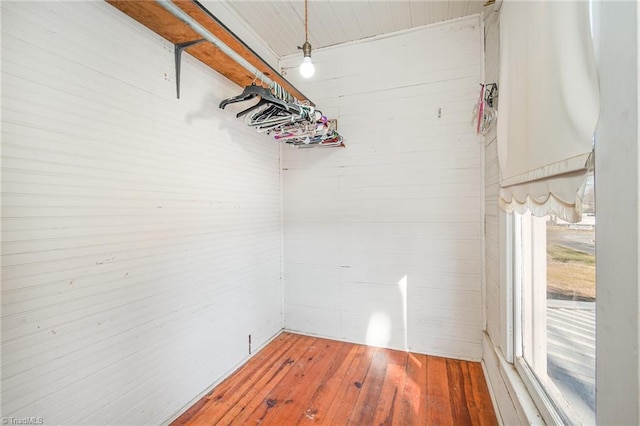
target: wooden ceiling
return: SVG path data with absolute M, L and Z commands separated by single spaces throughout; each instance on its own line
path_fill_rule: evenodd
M 315 49 L 453 19 L 481 12 L 486 0 L 398 0 L 394 1 L 368 0 L 309 0 L 308 15 L 309 41 Z M 304 0 L 233 0 L 228 3 L 237 13 L 279 57 L 296 53 L 298 48 L 304 41 Z M 201 0 L 204 7 L 220 0 Z

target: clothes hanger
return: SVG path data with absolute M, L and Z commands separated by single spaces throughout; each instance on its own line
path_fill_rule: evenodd
M 284 110 L 293 112 L 300 113 L 300 109 L 297 105 L 285 102 L 285 101 L 273 95 L 273 94 L 268 88 L 254 84 L 256 83 L 254 81 L 250 86 L 246 86 L 241 94 L 224 100 L 218 105 L 222 110 L 230 103 L 244 102 L 258 96 L 262 99 L 257 104 L 237 114 L 237 118 L 267 103 L 278 105 Z
M 229 104 L 233 103 L 242 102 L 253 98 L 259 95 L 259 92 L 255 89 L 259 87 L 252 83 L 251 86 L 246 86 L 241 94 L 224 100 L 219 104 L 219 108 L 223 109 Z

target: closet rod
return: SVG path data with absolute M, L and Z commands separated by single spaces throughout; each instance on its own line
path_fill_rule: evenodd
M 205 39 L 231 58 L 237 63 L 248 71 L 253 74 L 263 82 L 268 84 L 272 88 L 276 83 L 228 46 L 212 34 L 204 27 L 185 12 L 169 0 L 156 0 L 157 3 L 174 16 L 182 21 Z M 292 98 L 297 100 L 293 95 Z

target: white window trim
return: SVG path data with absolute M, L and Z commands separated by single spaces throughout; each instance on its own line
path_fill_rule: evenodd
M 559 411 L 544 389 L 526 361 L 521 357 L 517 357 L 515 364 L 515 368 L 528 391 L 538 410 L 547 425 L 579 424 L 581 423 L 577 418 L 572 421 L 568 420 L 566 424 Z
M 537 260 L 545 262 L 545 275 L 546 273 L 546 258 L 533 259 L 536 255 L 522 246 L 522 239 L 523 232 L 528 232 L 531 236 L 531 225 L 516 218 L 513 213 L 503 213 L 504 219 L 500 221 L 504 228 L 504 244 L 505 249 L 502 254 L 504 261 L 505 294 L 513 297 L 505 297 L 507 317 L 503 317 L 506 333 L 506 361 L 513 364 L 518 374 L 544 421 L 550 425 L 581 424 L 580 419 L 555 386 L 551 381 L 543 386 L 523 356 L 525 341 L 532 336 L 526 336 L 526 331 L 523 325 L 523 316 L 528 308 L 523 302 L 523 296 L 528 290 L 527 285 L 531 286 L 532 265 L 522 260 L 529 258 L 534 262 Z M 543 366 L 546 372 L 546 361 Z M 546 358 L 546 349 L 543 352 Z M 549 394 L 553 394 L 553 400 Z
M 501 309 L 501 339 L 500 345 L 504 353 L 504 357 L 507 362 L 513 364 L 514 360 L 514 347 L 519 345 L 514 336 L 520 335 L 519 322 L 514 321 L 514 308 L 518 308 L 514 301 L 520 300 L 520 296 L 519 292 L 512 283 L 514 282 L 514 271 L 518 269 L 513 264 L 516 252 L 514 240 L 514 215 L 500 210 L 499 214 L 500 234 L 503 243 L 500 246 L 500 267 Z

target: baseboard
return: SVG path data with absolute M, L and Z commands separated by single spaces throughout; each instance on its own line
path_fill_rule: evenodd
M 481 357 L 471 356 L 467 357 L 452 353 L 446 352 L 426 352 L 414 350 L 408 350 L 404 348 L 396 346 L 373 346 L 374 347 L 379 347 L 385 349 L 395 350 L 405 352 L 409 352 L 424 355 L 447 358 L 465 361 L 477 362 L 481 362 L 482 358 Z M 344 338 L 316 333 L 302 331 L 293 329 L 289 329 L 285 327 L 284 332 L 318 338 L 366 346 L 372 346 L 362 341 L 357 341 Z
M 486 365 L 484 358 L 481 362 L 481 367 L 482 365 L 483 372 L 493 407 L 496 414 L 497 419 L 500 426 L 504 426 L 505 425 L 500 414 L 500 413 L 495 393 L 491 382 L 489 379 L 488 373 Z

